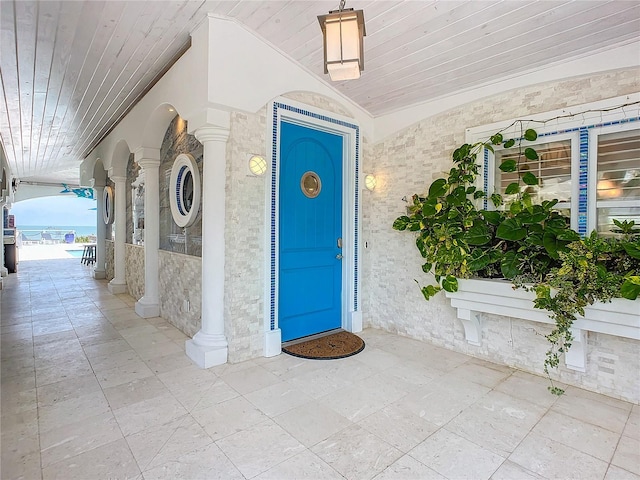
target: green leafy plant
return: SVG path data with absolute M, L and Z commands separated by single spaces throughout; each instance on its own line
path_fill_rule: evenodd
M 637 274 L 640 270 L 640 238 L 621 237 L 603 238 L 594 231 L 589 237 L 569 244 L 567 250 L 560 253 L 561 265 L 552 269 L 542 282 L 538 283 L 532 288 L 536 295 L 534 306 L 549 311 L 550 317 L 555 320 L 555 327 L 547 337 L 552 344 L 544 363 L 544 371 L 549 375 L 549 369 L 559 366 L 559 356 L 570 348 L 573 339 L 570 330 L 573 322 L 578 315 L 584 315 L 584 308 L 597 301 L 608 302 L 613 298 L 627 298 L 634 301 L 640 292 L 640 279 Z M 550 390 L 558 395 L 564 392 L 552 384 Z
M 491 137 L 490 141 L 463 145 L 453 152 L 454 165 L 446 178 L 439 178 L 431 184 L 425 196 L 414 195 L 407 214 L 395 219 L 393 229 L 417 232 L 416 245 L 425 261 L 422 267 L 425 273 L 432 272 L 437 283 L 422 288 L 422 292 L 427 300 L 441 289 L 452 292 L 457 291 L 457 278 L 479 277 L 516 279 L 530 281 L 541 280 L 549 269 L 557 264 L 560 252 L 579 237 L 569 226 L 569 219 L 553 209 L 558 200 L 535 204 L 527 187 L 538 185 L 538 178 L 530 172 L 522 170 L 520 162 L 538 158 L 534 148 L 522 146 L 523 140 L 534 141 L 537 137 L 535 130 L 527 129 L 522 138 L 504 140 L 500 133 Z M 477 189 L 476 182 L 480 166 L 476 162 L 477 156 L 485 147 L 493 150 L 493 146 L 501 144 L 508 149 L 517 144 L 522 152 L 518 161 L 509 158 L 498 167 L 504 172 L 518 172 L 518 182 L 513 182 L 506 187 L 504 195 L 514 195 L 514 199 L 506 205 L 502 194 L 494 193 L 488 198 L 495 209 L 477 208 L 485 195 L 484 191 Z
M 398 217 L 392 226 L 395 230 L 416 232 L 416 246 L 424 260 L 422 271 L 433 274 L 435 282 L 419 288 L 427 301 L 442 289 L 449 292 L 458 291 L 458 278 L 505 278 L 536 293 L 535 307 L 547 310 L 555 321 L 555 327 L 547 337 L 551 344 L 543 367 L 551 380 L 549 369 L 559 366 L 559 358 L 571 345 L 570 327 L 578 314 L 583 314 L 585 306 L 596 301 L 607 301 L 615 297 L 634 299 L 640 294 L 640 245 L 637 234 L 639 230 L 632 221 L 614 222 L 621 236 L 604 239 L 594 234 L 584 240 L 570 228 L 570 219 L 553 209 L 559 200 L 536 202 L 533 191 L 540 181 L 527 167 L 527 162 L 539 159 L 536 150 L 525 143 L 537 140 L 536 130 L 521 128 L 521 137 L 505 140 L 500 132 L 492 136 L 488 141 L 462 145 L 453 152 L 453 165 L 446 178 L 439 178 L 432 182 L 425 195 L 414 195 L 405 215 Z M 493 208 L 482 208 L 487 194 L 476 187 L 480 167 L 476 157 L 486 148 L 492 151 L 496 145 L 519 149 L 516 157 L 504 161 L 498 167 L 503 173 L 517 173 L 517 180 L 507 185 L 504 192 L 493 192 L 486 200 Z M 552 384 L 550 390 L 558 395 L 563 391 Z

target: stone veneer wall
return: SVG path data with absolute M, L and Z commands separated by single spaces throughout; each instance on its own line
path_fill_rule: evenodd
M 111 240 L 105 240 L 105 272 L 106 276 L 105 278 L 109 281 L 113 279 L 115 275 L 114 270 L 114 242 Z
M 159 250 L 159 280 L 160 302 L 160 315 L 188 336 L 193 337 L 199 330 L 201 326 L 201 315 L 202 293 L 201 288 L 202 262 L 200 257 L 169 252 Z M 188 300 L 190 304 L 188 312 L 183 309 L 184 300 Z
M 264 331 L 264 257 L 265 253 L 264 246 L 265 190 L 267 186 L 267 175 L 258 178 L 249 173 L 248 162 L 251 154 L 260 153 L 265 154 L 266 107 L 255 114 L 232 112 L 229 139 L 227 145 L 226 178 L 225 265 L 225 331 L 229 345 L 229 362 L 234 363 L 263 355 Z
M 227 146 L 225 256 L 225 329 L 229 346 L 229 362 L 234 363 L 263 355 L 264 341 L 264 288 L 265 228 L 264 221 L 267 204 L 265 198 L 268 176 L 256 177 L 250 174 L 248 167 L 249 155 L 259 153 L 267 157 L 269 152 L 265 152 L 267 111 L 266 107 L 254 114 L 235 112 L 231 115 L 230 135 Z M 334 101 L 323 96 L 302 92 L 293 92 L 285 96 L 293 100 L 347 116 L 348 112 Z
M 183 153 L 192 155 L 197 162 L 202 183 L 203 151 L 203 146 L 194 136 L 187 133 L 187 122 L 177 115 L 172 121 L 166 131 L 160 151 L 161 161 L 159 169 L 160 223 L 159 240 L 160 250 L 181 253 L 202 257 L 202 198 L 199 207 L 199 212 L 194 223 L 186 229 L 186 243 L 173 242 L 170 238 L 170 234 L 183 234 L 183 229 L 177 226 L 172 217 L 169 198 L 170 192 L 169 181 L 172 167 L 177 156 Z
M 133 199 L 132 184 L 138 177 L 141 171 L 141 167 L 135 161 L 135 155 L 131 153 L 128 160 L 126 175 L 126 238 L 125 242 L 129 244 L 133 244 L 133 233 L 134 229 L 133 220 Z
M 450 169 L 452 151 L 465 141 L 466 128 L 595 101 L 640 91 L 640 69 L 629 69 L 559 82 L 552 82 L 511 91 L 456 108 L 417 123 L 377 144 L 364 149 L 363 171 L 374 173 L 378 181 L 375 191 L 363 194 L 362 240 L 369 245 L 362 253 L 363 268 L 362 295 L 365 324 L 472 355 L 534 372 L 541 372 L 547 343 L 542 335 L 548 332 L 548 326 L 504 317 L 488 317 L 483 326 L 483 346 L 475 347 L 466 343 L 461 324 L 443 294 L 425 302 L 414 280 L 428 281 L 421 269 L 422 260 L 415 246 L 414 238 L 406 232 L 396 232 L 391 227 L 394 219 L 405 212 L 406 204 L 402 197 L 410 198 L 412 194 L 425 192 L 430 182 Z M 636 402 L 640 401 L 637 382 L 637 362 L 640 355 L 640 342 L 592 333 L 589 337 L 588 373 L 581 374 L 561 368 L 560 379 L 564 382 Z
M 144 295 L 145 285 L 145 263 L 144 246 L 128 244 L 125 244 L 125 257 L 126 261 L 125 266 L 125 276 L 128 292 L 133 297 L 138 300 Z

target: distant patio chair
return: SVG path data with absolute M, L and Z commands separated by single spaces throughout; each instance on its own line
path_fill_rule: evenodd
M 94 264 L 96 260 L 96 244 L 86 244 L 84 247 L 83 255 L 81 259 L 81 263 L 87 265 Z
M 20 240 L 23 245 L 27 245 L 31 244 L 38 243 L 38 241 L 28 237 L 23 233 L 21 231 L 20 236 Z
M 54 241 L 51 234 L 44 232 L 42 232 L 41 235 L 41 243 L 48 244 L 52 244 L 55 242 Z

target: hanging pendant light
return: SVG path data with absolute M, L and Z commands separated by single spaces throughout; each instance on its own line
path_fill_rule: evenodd
M 326 15 L 319 15 L 318 19 L 323 33 L 324 53 L 324 72 L 329 74 L 331 80 L 336 81 L 355 79 L 360 78 L 360 73 L 364 68 L 363 36 L 366 36 L 363 11 L 344 8 L 345 0 L 341 0 L 339 10 L 331 11 Z

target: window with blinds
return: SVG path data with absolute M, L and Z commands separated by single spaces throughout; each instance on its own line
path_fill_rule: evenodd
M 546 200 L 559 199 L 558 209 L 570 209 L 572 183 L 571 160 L 571 140 L 559 141 L 535 145 L 533 146 L 538 154 L 538 160 L 528 160 L 523 155 L 519 157 L 519 149 L 515 148 L 496 151 L 496 180 L 495 185 L 498 192 L 503 193 L 509 184 L 519 181 L 518 172 L 504 173 L 497 168 L 504 161 L 512 159 L 520 163 L 520 169 L 521 173 L 529 171 L 537 176 L 539 180 L 539 186 L 528 186 L 526 190 L 532 195 L 534 202 L 538 203 Z M 526 186 L 521 181 L 521 185 Z
M 614 228 L 613 219 L 622 220 L 633 220 L 640 225 L 640 130 L 630 130 L 621 132 L 599 135 L 597 149 L 597 184 L 596 189 L 597 227 L 599 232 L 609 232 Z

